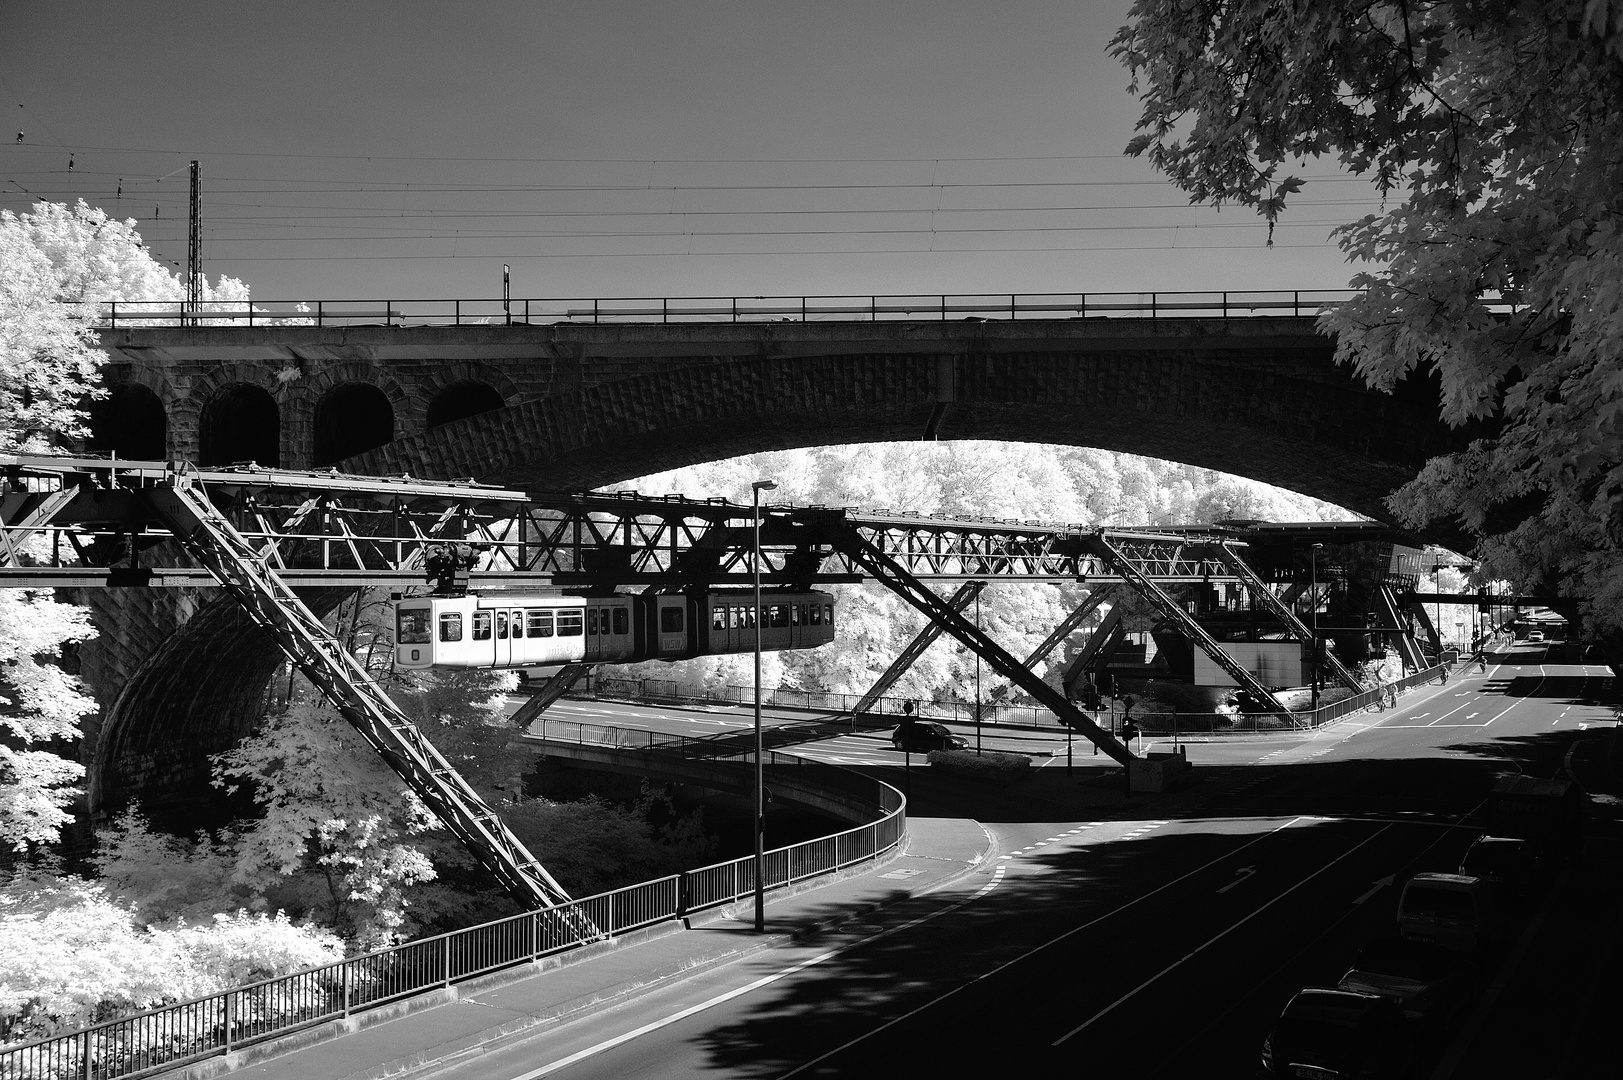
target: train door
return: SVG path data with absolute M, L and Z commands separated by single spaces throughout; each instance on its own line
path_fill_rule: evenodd
M 586 661 L 597 661 L 602 659 L 604 650 L 604 634 L 608 629 L 607 609 L 590 604 L 585 610 L 585 638 L 583 656 Z
M 502 668 L 512 666 L 513 660 L 510 632 L 513 613 L 510 609 L 498 609 L 491 612 L 494 624 L 492 667 Z
M 664 658 L 682 657 L 689 653 L 688 599 L 681 595 L 662 595 L 655 598 L 653 608 L 653 636 L 657 646 L 657 656 Z

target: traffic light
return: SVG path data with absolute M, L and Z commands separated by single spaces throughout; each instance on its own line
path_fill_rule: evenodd
M 1121 740 L 1125 743 L 1129 743 L 1138 736 L 1138 726 L 1136 722 L 1129 718 L 1122 720 L 1121 729 Z

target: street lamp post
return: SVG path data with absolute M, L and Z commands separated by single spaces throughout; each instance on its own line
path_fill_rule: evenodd
M 760 492 L 777 488 L 776 481 L 760 480 L 752 483 L 752 559 L 754 602 L 754 752 L 755 759 L 754 796 L 754 907 L 756 932 L 764 932 L 764 784 L 761 703 L 761 611 Z
M 1319 707 L 1320 689 L 1320 647 L 1318 625 L 1318 604 L 1316 574 L 1317 555 L 1323 543 L 1312 543 L 1310 551 L 1310 601 L 1312 678 L 1311 695 L 1311 708 L 1316 711 Z
M 981 724 L 981 657 L 978 649 L 976 653 L 975 700 L 975 711 L 974 715 L 976 738 L 976 754 L 980 755 L 982 751 Z M 980 610 L 980 596 L 978 591 L 975 596 L 976 614 L 976 630 L 980 630 L 981 619 Z

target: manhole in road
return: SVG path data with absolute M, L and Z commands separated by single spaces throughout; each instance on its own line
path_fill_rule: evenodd
M 858 924 L 854 923 L 841 925 L 837 932 L 849 934 L 873 934 L 885 930 L 883 926 L 876 924 Z
M 922 870 L 914 869 L 900 868 L 880 875 L 881 878 L 890 879 L 904 879 L 923 874 Z

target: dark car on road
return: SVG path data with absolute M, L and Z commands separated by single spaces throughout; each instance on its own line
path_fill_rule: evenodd
M 1543 848 L 1527 839 L 1482 835 L 1475 840 L 1466 851 L 1459 868 L 1459 874 L 1474 876 L 1483 880 L 1500 893 L 1503 899 L 1510 902 L 1524 901 L 1537 893 L 1550 871 L 1549 860 Z
M 969 745 L 968 739 L 953 734 L 942 724 L 925 721 L 913 721 L 899 726 L 892 735 L 891 740 L 896 750 L 919 751 L 966 749 Z
M 1405 1075 L 1411 1065 L 1413 1044 L 1411 1028 L 1397 1007 L 1379 996 L 1332 989 L 1309 988 L 1299 991 L 1287 1005 L 1263 1044 L 1261 1058 L 1265 1075 L 1313 1080 L 1361 1080 Z
M 1408 1020 L 1430 1028 L 1449 1030 L 1464 1016 L 1475 990 L 1475 968 L 1461 955 L 1430 943 L 1389 936 L 1372 939 L 1357 952 L 1351 965 L 1338 984 L 1340 990 L 1380 996 L 1399 1008 Z

